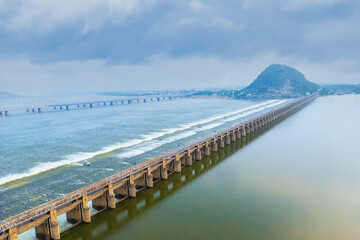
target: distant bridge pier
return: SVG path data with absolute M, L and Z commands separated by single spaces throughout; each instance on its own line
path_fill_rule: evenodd
M 38 113 L 41 113 L 41 108 L 39 108 L 37 109 Z
M 90 106 L 90 108 L 93 108 L 93 103 L 91 103 Z
M 68 105 L 66 106 L 66 110 L 69 110 L 70 109 Z
M 131 100 L 128 100 L 128 104 L 131 104 Z
M 62 110 L 62 106 L 58 107 L 61 109 L 59 110 Z
M 143 102 L 146 102 L 148 100 L 144 99 L 143 98 Z
M 160 98 L 158 96 L 157 101 L 160 101 Z
M 139 99 L 137 99 L 137 102 L 139 102 Z
M 35 113 L 35 109 L 33 108 L 32 107 L 32 112 Z
M 86 106 L 86 104 L 83 104 L 84 109 Z

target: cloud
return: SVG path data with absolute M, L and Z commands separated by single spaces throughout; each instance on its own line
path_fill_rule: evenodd
M 338 42 L 345 43 L 350 41 L 355 43 L 360 41 L 360 30 L 359 26 L 360 20 L 360 12 L 355 13 L 355 14 L 339 20 L 330 19 L 323 22 L 317 25 L 311 26 L 309 27 L 309 31 L 304 35 L 305 39 L 312 43 L 317 43 L 322 44 L 330 42 Z
M 350 2 L 352 1 L 350 0 L 279 0 L 275 1 L 259 0 L 246 0 L 242 1 L 242 8 L 245 9 L 254 8 L 258 8 L 262 5 L 267 7 L 268 8 L 272 6 L 273 7 L 286 11 L 300 11 L 313 8 L 323 7 L 327 7 L 335 5 L 339 3 Z
M 284 5 L 283 9 L 288 10 L 296 11 L 306 9 L 306 8 L 319 7 L 330 6 L 339 3 L 344 2 L 344 0 L 296 0 L 297 1 L 291 0 L 283 0 L 284 4 L 283 7 Z
M 199 1 L 195 0 L 189 3 L 190 9 L 196 14 L 189 13 L 184 17 L 178 20 L 178 25 L 183 26 L 191 26 L 195 25 L 208 28 L 216 28 L 228 30 L 237 31 L 241 29 L 241 25 L 236 23 L 228 18 L 223 16 L 216 11 L 217 10 L 210 5 L 207 5 Z
M 2 87 L 15 91 L 39 90 L 50 91 L 57 89 L 66 90 L 61 83 L 70 84 L 72 80 L 79 90 L 100 89 L 110 86 L 110 89 L 140 86 L 146 88 L 155 87 L 180 88 L 184 86 L 215 86 L 240 85 L 250 82 L 267 65 L 278 62 L 291 65 L 308 74 L 309 79 L 318 82 L 357 82 L 359 78 L 360 60 L 360 32 L 358 25 L 360 18 L 360 6 L 357 0 L 281 0 L 277 1 L 259 0 L 242 0 L 238 1 L 220 0 L 185 0 L 181 1 L 169 0 L 34 0 L 30 1 L 18 0 L 0 0 L 0 81 Z M 109 83 L 103 86 L 96 81 L 103 77 Z M 151 76 L 151 82 L 141 80 Z M 185 79 L 191 79 L 191 84 L 187 84 Z M 154 58 L 154 56 L 166 56 L 162 58 Z M 25 90 L 20 86 L 28 86 Z M 173 75 L 168 69 L 173 69 Z
M 269 65 L 273 63 L 287 64 L 296 68 L 305 74 L 309 80 L 319 83 L 352 83 L 360 81 L 359 59 L 340 59 L 336 61 L 324 64 L 315 64 L 302 59 L 278 56 L 274 53 L 267 53 L 255 57 L 232 60 L 225 60 L 213 57 L 195 57 L 176 59 L 170 59 L 166 57 L 154 56 L 149 62 L 138 64 L 121 64 L 109 65 L 103 60 L 71 61 L 46 64 L 35 64 L 25 60 L 14 60 L 0 61 L 0 70 L 2 74 L 0 80 L 0 89 L 18 94 L 33 95 L 56 92 L 79 91 L 137 90 L 170 89 L 179 89 L 245 86 L 251 82 Z
M 50 1 L 46 0 L 19 1 L 7 0 L 2 1 L 3 8 L 9 8 L 13 10 L 5 19 L 5 25 L 7 30 L 14 31 L 18 31 L 25 30 L 46 32 L 62 26 L 72 25 L 76 25 L 80 26 L 83 32 L 98 28 L 105 24 L 124 23 L 127 17 L 138 13 L 145 9 L 149 8 L 155 4 L 157 0 L 146 0 L 139 2 L 139 0 L 54 0 Z
M 211 12 L 212 10 L 211 6 L 209 5 L 207 5 L 199 1 L 195 0 L 190 2 L 190 7 L 193 11 L 198 12 Z

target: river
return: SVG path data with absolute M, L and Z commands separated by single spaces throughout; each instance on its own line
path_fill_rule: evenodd
M 360 150 L 358 138 L 360 134 L 360 96 L 348 95 L 318 98 L 309 105 L 287 118 L 250 135 L 222 149 L 190 167 L 183 168 L 182 173 L 170 175 L 168 180 L 156 183 L 153 189 L 147 189 L 140 192 L 137 198 L 125 200 L 114 210 L 104 212 L 94 217 L 91 224 L 83 224 L 64 234 L 62 239 L 222 239 L 322 239 L 326 240 L 337 239 L 360 239 Z
M 182 99 L 180 100 L 127 104 L 103 107 L 95 105 L 94 108 L 76 108 L 72 110 L 45 111 L 41 113 L 22 112 L 12 113 L 8 117 L 0 116 L 0 220 L 28 209 L 121 171 L 183 145 L 209 135 L 234 124 L 283 105 L 292 100 L 240 101 L 221 99 Z M 52 96 L 43 98 L 29 99 L 29 102 L 35 102 L 39 104 L 46 104 L 50 99 L 52 104 L 57 98 Z M 18 105 L 28 101 L 21 99 L 12 99 L 0 102 L 0 108 L 4 108 L 1 104 Z

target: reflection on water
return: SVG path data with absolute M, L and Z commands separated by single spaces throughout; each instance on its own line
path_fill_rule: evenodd
M 63 234 L 62 239 L 106 239 L 107 237 L 114 238 L 113 234 L 116 233 L 138 218 L 142 217 L 144 213 L 154 208 L 159 204 L 179 191 L 208 171 L 228 158 L 232 154 L 252 141 L 257 137 L 270 129 L 275 124 L 268 124 L 267 126 L 229 145 L 215 153 L 203 158 L 202 161 L 195 161 L 192 166 L 188 166 L 182 169 L 181 173 L 169 175 L 168 180 L 163 180 L 156 183 L 153 188 L 143 190 L 137 193 L 137 197 L 133 198 L 127 199 L 118 204 L 116 209 L 103 212 L 93 218 L 91 224 L 83 224 Z M 155 234 L 152 239 L 158 239 L 159 237 Z M 120 238 L 126 238 L 128 237 L 122 236 Z

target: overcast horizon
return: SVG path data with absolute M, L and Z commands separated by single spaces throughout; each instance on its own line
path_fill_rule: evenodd
M 321 84 L 327 83 L 360 84 L 360 2 L 355 0 L 280 0 L 275 2 L 263 0 L 224 1 L 214 0 L 205 1 L 191 0 L 179 1 L 167 0 L 87 0 L 61 1 L 35 0 L 31 1 L 11 0 L 0 0 L 0 91 L 24 95 L 38 95 L 73 91 L 77 92 L 182 89 L 246 86 L 254 80 L 268 65 L 276 63 L 289 65 L 303 73 L 309 81 Z

